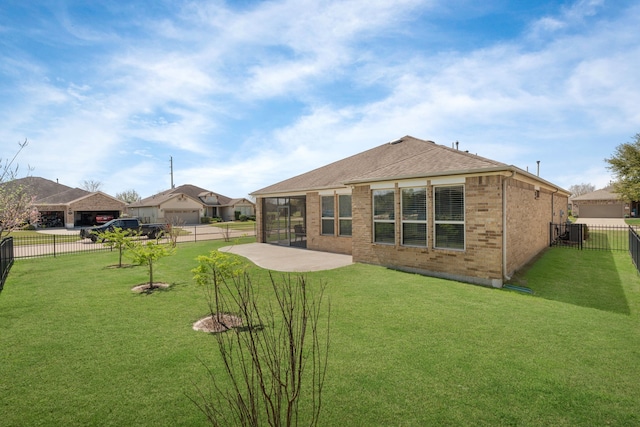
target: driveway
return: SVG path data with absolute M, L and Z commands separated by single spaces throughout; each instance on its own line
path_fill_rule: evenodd
M 623 218 L 577 218 L 576 223 L 582 224 L 586 224 L 589 226 L 596 226 L 594 225 L 603 226 L 615 226 L 626 227 L 627 225 Z
M 333 269 L 353 264 L 352 255 L 346 255 L 273 245 L 264 243 L 251 243 L 246 244 L 222 247 L 218 251 L 236 254 L 247 258 L 257 265 L 263 268 L 275 271 L 290 272 L 305 272 L 326 270 Z

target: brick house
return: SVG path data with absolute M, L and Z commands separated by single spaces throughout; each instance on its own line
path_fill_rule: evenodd
M 549 223 L 566 221 L 569 192 L 522 169 L 427 141 L 406 136 L 402 138 L 261 189 L 252 193 L 256 198 L 258 241 L 352 255 L 354 261 L 473 283 L 498 287 L 549 244 Z
M 219 217 L 226 221 L 234 220 L 236 211 L 247 216 L 255 215 L 255 206 L 253 202 L 243 198 L 234 199 L 190 184 L 186 184 L 159 193 L 129 205 L 129 211 L 130 215 L 138 217 L 147 223 L 164 222 L 191 224 L 198 224 L 202 217 Z
M 40 215 L 40 227 L 60 227 L 73 228 L 77 226 L 84 226 L 93 225 L 113 218 L 117 218 L 122 215 L 126 208 L 126 203 L 100 191 L 91 192 L 78 188 L 74 188 L 46 179 L 38 177 L 27 177 L 10 181 L 7 185 L 13 185 L 23 188 L 35 197 L 34 203 Z
M 622 200 L 618 194 L 614 193 L 612 187 L 608 187 L 585 194 L 569 198 L 573 215 L 582 218 L 623 218 L 626 216 L 638 216 L 637 207 L 628 201 Z M 634 209 L 629 208 L 633 205 Z

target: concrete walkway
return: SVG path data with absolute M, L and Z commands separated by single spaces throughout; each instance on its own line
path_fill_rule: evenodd
M 353 264 L 352 255 L 346 255 L 273 245 L 264 243 L 252 243 L 246 244 L 222 247 L 218 251 L 236 254 L 247 258 L 257 265 L 263 268 L 275 271 L 290 272 L 305 272 L 327 270 L 333 269 Z

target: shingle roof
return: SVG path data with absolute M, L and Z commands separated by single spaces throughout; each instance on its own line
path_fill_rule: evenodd
M 593 192 L 585 194 L 571 198 L 572 201 L 597 200 L 620 200 L 620 195 L 612 191 L 612 188 L 608 187 L 603 189 L 597 190 Z
M 29 192 L 35 196 L 35 203 L 42 203 L 44 199 L 48 199 L 57 195 L 67 193 L 68 198 L 71 191 L 77 190 L 79 195 L 75 199 L 91 193 L 84 190 L 74 188 L 46 179 L 39 177 L 25 177 L 23 178 L 16 179 L 3 184 L 9 186 L 18 186 L 27 188 Z M 65 203 L 74 199 L 61 198 L 60 200 L 55 202 L 51 201 L 45 202 L 50 204 L 57 203 Z
M 48 205 L 57 204 L 65 204 L 69 203 L 73 201 L 92 194 L 91 192 L 77 188 L 71 188 L 67 190 L 60 193 L 54 194 L 48 197 L 36 200 L 36 204 L 44 204 Z
M 465 152 L 409 136 L 374 148 L 253 192 L 254 195 L 287 192 L 307 191 L 315 189 L 336 188 L 349 183 L 380 181 L 386 180 L 461 173 L 465 171 L 502 168 L 509 168 L 508 165 Z
M 129 205 L 131 207 L 157 206 L 179 194 L 184 194 L 203 203 L 201 196 L 204 194 L 212 194 L 216 196 L 220 205 L 226 205 L 231 199 L 229 197 L 215 193 L 197 186 L 189 184 L 185 184 L 156 194 Z

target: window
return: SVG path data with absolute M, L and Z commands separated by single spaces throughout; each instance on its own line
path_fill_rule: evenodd
M 441 187 L 434 187 L 434 213 L 435 235 L 435 247 L 438 248 L 463 250 L 465 245 L 464 186 L 443 186 Z
M 402 244 L 406 246 L 414 246 L 427 247 L 427 197 L 426 188 L 403 188 L 401 193 L 402 213 Z
M 335 214 L 334 205 L 334 195 L 330 196 L 321 196 L 321 207 L 322 211 L 321 216 L 321 235 L 334 235 Z
M 395 244 L 395 213 L 394 209 L 395 201 L 395 192 L 392 188 L 387 190 L 373 190 L 373 208 L 374 242 L 378 243 Z
M 351 195 L 338 195 L 339 222 L 339 236 L 352 236 L 352 199 Z

